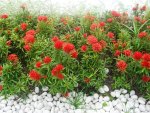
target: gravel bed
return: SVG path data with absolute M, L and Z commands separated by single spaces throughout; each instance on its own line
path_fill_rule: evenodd
M 27 99 L 23 100 L 24 99 L 16 99 L 19 97 L 15 96 L 12 96 L 5 100 L 3 96 L 0 96 L 0 113 L 150 113 L 150 101 L 146 101 L 143 97 L 139 97 L 136 95 L 134 90 L 128 93 L 127 90 L 123 89 L 116 90 L 109 92 L 109 88 L 105 85 L 103 87 L 99 88 L 99 92 L 92 95 L 93 96 L 88 96 L 82 93 L 70 92 L 68 96 L 69 97 L 64 97 L 60 94 L 58 93 L 54 96 L 53 96 L 46 91 L 48 91 L 48 87 L 43 87 L 45 88 L 40 89 L 36 86 L 35 91 L 28 95 Z M 42 92 L 43 93 L 39 94 L 41 90 Z

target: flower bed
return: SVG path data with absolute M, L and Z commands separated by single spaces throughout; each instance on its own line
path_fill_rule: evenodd
M 146 12 L 146 6 L 138 7 L 140 6 L 134 6 L 132 16 L 128 16 L 125 12 L 121 13 L 116 11 L 111 11 L 104 14 L 102 18 L 90 13 L 82 16 L 60 16 L 60 17 L 48 15 L 42 15 L 38 16 L 31 14 L 24 6 L 19 13 L 15 15 L 1 14 L 0 19 L 0 94 L 6 96 L 14 95 L 25 96 L 29 93 L 36 87 L 48 86 L 50 94 L 56 94 L 58 93 L 65 94 L 72 91 L 81 91 L 90 95 L 97 91 L 102 86 L 106 83 L 113 89 L 120 88 L 124 88 L 128 90 L 135 89 L 139 94 L 144 96 L 146 99 L 150 99 L 150 44 L 149 46 L 150 38 L 150 22 L 149 11 Z

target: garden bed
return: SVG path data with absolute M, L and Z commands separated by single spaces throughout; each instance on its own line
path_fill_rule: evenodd
M 0 17 L 0 96 L 0 107 L 3 111 L 7 111 L 8 113 L 17 112 L 21 113 L 26 111 L 18 111 L 26 108 L 29 113 L 29 106 L 34 109 L 30 112 L 42 113 L 40 112 L 56 112 L 61 111 L 61 107 L 65 106 L 63 112 L 75 113 L 84 112 L 85 109 L 90 108 L 88 112 L 98 112 L 123 113 L 121 112 L 149 113 L 150 103 L 149 101 L 150 97 L 150 40 L 150 12 L 146 6 L 140 6 L 136 5 L 133 9 L 132 15 L 129 16 L 127 12 L 108 11 L 101 16 L 91 13 L 87 13 L 83 15 L 76 15 L 72 16 L 66 15 L 38 15 L 32 14 L 24 5 L 19 12 L 15 14 L 1 14 Z M 51 107 L 47 108 L 43 102 L 47 102 L 49 95 L 51 98 Z M 43 87 L 47 85 L 47 90 L 42 90 L 40 93 L 38 89 Z M 74 100 L 70 100 L 72 92 L 76 94 Z M 22 98 L 25 102 L 20 102 L 17 98 Z M 114 101 L 120 104 L 112 105 Z M 23 106 L 24 108 L 16 108 L 16 106 Z M 58 104 L 60 103 L 64 104 L 60 107 Z M 102 110 L 100 111 L 89 111 L 92 110 Z M 128 90 L 131 94 L 126 94 Z M 108 88 L 106 85 L 103 89 L 104 84 L 108 85 Z M 90 98 L 89 102 L 86 101 Z M 39 106 L 40 109 L 36 108 Z M 72 102 L 73 104 L 67 102 Z

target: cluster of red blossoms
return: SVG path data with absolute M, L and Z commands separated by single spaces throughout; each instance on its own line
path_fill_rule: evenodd
M 43 76 L 36 71 L 35 70 L 31 70 L 29 73 L 29 77 L 33 80 L 38 81 L 42 78 L 47 78 L 47 76 Z
M 101 22 L 97 23 L 92 23 L 90 27 L 91 30 L 96 30 L 94 29 L 105 27 L 105 22 Z
M 26 51 L 30 51 L 31 50 L 31 46 L 35 41 L 35 36 L 36 32 L 34 30 L 30 30 L 28 31 L 27 31 L 25 36 L 24 37 L 24 44 L 25 42 L 24 48 Z
M 38 16 L 38 21 L 41 21 L 46 22 L 48 19 L 48 17 L 46 16 Z
M 52 39 L 52 40 L 54 43 L 54 48 L 59 50 L 63 50 L 65 53 L 70 54 L 72 58 L 77 58 L 78 54 L 78 53 L 75 48 L 75 47 L 72 43 L 66 42 L 61 41 L 57 36 L 54 36 Z
M 21 23 L 20 28 L 21 26 L 22 31 L 25 31 L 27 28 L 28 24 L 24 23 Z
M 146 75 L 143 75 L 142 80 L 144 82 L 150 82 L 150 77 Z
M 2 73 L 3 68 L 1 64 L 0 66 L 0 76 Z
M 127 67 L 127 63 L 125 61 L 121 60 L 119 60 L 116 65 L 118 69 L 122 72 L 124 72 L 125 71 Z
M 147 36 L 147 32 L 143 31 L 144 32 L 140 32 L 138 35 L 139 38 L 143 38 Z
M 90 34 L 87 38 L 87 44 L 91 45 L 92 46 L 92 50 L 95 52 L 101 52 L 103 48 L 105 48 L 107 44 L 104 40 L 101 40 L 99 43 L 98 40 L 95 36 L 91 35 Z M 85 50 L 86 50 L 86 46 L 84 46 L 86 45 L 82 46 L 81 50 L 86 51 Z M 83 50 L 83 49 L 84 49 L 84 50 Z
M 2 14 L 0 17 L 1 19 L 5 19 L 8 18 L 8 14 Z
M 12 54 L 8 55 L 8 60 L 14 63 L 16 63 L 18 60 L 18 56 L 15 54 Z
M 64 75 L 60 72 L 64 69 L 64 66 L 62 64 L 58 64 L 52 69 L 51 74 L 61 80 L 64 79 Z

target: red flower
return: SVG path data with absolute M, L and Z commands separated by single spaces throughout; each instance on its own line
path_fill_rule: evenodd
M 70 53 L 71 57 L 73 58 L 77 58 L 78 54 L 78 53 L 76 50 L 72 50 Z
M 62 73 L 58 73 L 57 76 L 57 78 L 61 80 L 64 79 L 64 75 Z
M 8 14 L 4 14 L 0 16 L 3 20 L 4 19 L 8 18 Z
M 28 34 L 28 36 L 27 34 L 24 38 L 25 44 L 30 43 L 32 43 L 32 45 L 35 41 L 35 39 L 33 35 Z
M 115 11 L 111 11 L 112 16 L 116 17 L 120 17 L 121 15 L 119 12 Z
M 147 7 L 145 5 L 139 9 L 142 11 L 145 11 Z
M 141 22 L 141 18 L 137 16 L 135 16 L 134 19 L 135 20 L 139 22 L 140 20 Z
M 110 32 L 108 32 L 107 35 L 109 38 L 114 38 L 114 33 Z
M 99 25 L 99 27 L 104 27 L 105 26 L 105 22 L 100 22 Z
M 146 53 L 144 55 L 143 53 L 142 59 L 148 61 L 150 61 L 150 54 Z
M 132 52 L 131 50 L 124 50 L 123 53 L 125 56 L 131 56 Z
M 92 23 L 90 27 L 91 30 L 95 30 L 97 27 L 98 26 L 97 23 Z
M 87 37 L 87 33 L 84 33 L 83 36 L 85 39 Z
M 60 39 L 56 36 L 54 36 L 54 38 L 53 36 L 51 40 L 54 42 L 58 41 Z
M 71 43 L 64 43 L 63 46 L 63 51 L 67 53 L 68 53 L 76 48 L 75 47 L 72 43 Z
M 0 86 L 0 91 L 4 90 L 3 89 L 3 86 L 1 84 Z
M 63 45 L 63 41 L 59 40 L 58 40 L 54 43 L 54 47 L 57 49 L 62 49 Z
M 82 52 L 86 52 L 87 48 L 87 45 L 83 45 L 82 44 L 81 49 Z
M 104 48 L 108 45 L 107 44 L 105 40 L 100 40 L 99 44 L 100 43 L 102 47 L 103 48 Z
M 8 60 L 12 62 L 17 62 L 18 60 L 18 56 L 15 54 L 11 54 L 8 56 Z
M 142 81 L 145 82 L 150 82 L 150 77 L 145 75 L 142 77 Z
M 78 32 L 79 30 L 80 32 L 81 27 L 79 26 L 75 27 L 74 30 Z
M 102 51 L 102 47 L 100 43 L 94 43 L 93 45 L 92 43 L 92 48 L 94 52 L 98 52 Z
M 27 51 L 30 51 L 31 50 L 31 46 L 27 44 L 25 45 L 24 46 L 23 48 Z
M 87 38 L 87 42 L 90 46 L 91 45 L 98 42 L 98 40 L 95 36 L 91 35 L 90 34 Z
M 112 18 L 108 18 L 107 21 L 109 23 L 110 23 L 114 20 Z
M 140 60 L 142 57 L 142 53 L 137 51 L 135 53 L 134 51 L 133 58 L 136 60 Z
M 116 65 L 118 69 L 122 72 L 124 72 L 126 70 L 127 66 L 126 62 L 122 60 L 119 60 Z
M 38 61 L 37 63 L 36 61 L 36 65 L 35 63 L 36 68 L 40 68 L 42 66 L 42 62 Z
M 114 56 L 116 56 L 117 57 L 121 55 L 121 54 L 120 50 L 116 50 L 114 54 Z
M 2 65 L 0 65 L 0 71 L 4 70 L 3 69 Z
M 32 80 L 36 80 L 37 81 L 41 79 L 41 75 L 37 72 L 34 70 L 32 70 L 29 72 L 29 76 Z
M 11 40 L 8 40 L 6 43 L 7 46 L 10 46 L 12 44 Z
M 141 66 L 144 68 L 150 69 L 150 61 L 143 60 L 142 62 L 141 60 Z
M 138 35 L 139 38 L 142 38 L 147 36 L 147 34 L 144 30 L 142 33 L 141 31 Z
M 69 96 L 69 93 L 67 92 L 64 94 L 63 95 L 65 98 Z
M 21 25 L 20 26 L 23 31 L 26 30 L 28 25 L 25 23 L 21 23 Z
M 47 64 L 51 62 L 51 58 L 48 56 L 46 56 L 43 60 L 44 63 Z
M 33 35 L 33 37 L 36 33 L 35 30 L 30 30 L 26 32 L 26 35 Z
M 57 71 L 58 72 L 62 71 L 64 68 L 65 67 L 61 64 L 57 64 L 55 67 L 55 68 Z
M 38 21 L 41 21 L 46 22 L 48 19 L 48 17 L 46 16 L 38 16 Z
M 65 67 L 61 64 L 58 64 L 52 69 L 51 74 L 59 79 L 62 79 L 60 80 L 64 79 L 63 73 L 62 75 L 61 72 L 64 68 Z
M 84 78 L 84 82 L 87 83 L 88 83 L 92 80 L 89 78 Z

